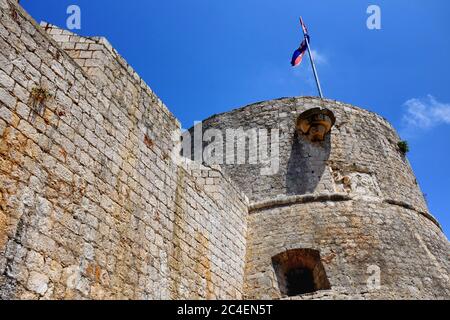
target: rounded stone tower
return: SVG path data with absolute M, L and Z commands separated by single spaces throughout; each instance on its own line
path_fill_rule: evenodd
M 244 292 L 248 299 L 283 298 L 383 298 L 450 298 L 449 264 L 449 244 L 438 223 L 429 212 L 425 200 L 407 160 L 398 147 L 399 137 L 391 125 L 383 118 L 371 112 L 335 101 L 307 97 L 287 98 L 259 103 L 208 118 L 202 124 L 203 133 L 212 128 L 224 133 L 230 129 L 242 129 L 248 143 L 252 138 L 250 132 L 268 132 L 268 139 L 259 138 L 258 146 L 245 143 L 246 162 L 237 163 L 227 158 L 222 166 L 235 183 L 245 192 L 250 200 Z M 267 148 L 269 155 L 263 162 L 261 152 Z M 261 170 L 271 164 L 272 172 Z M 223 150 L 228 158 L 230 152 Z

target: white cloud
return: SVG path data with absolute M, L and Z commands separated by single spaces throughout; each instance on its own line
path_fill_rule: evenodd
M 327 58 L 324 54 L 320 53 L 316 50 L 311 50 L 312 55 L 314 59 L 314 61 L 317 65 L 321 65 L 329 63 Z
M 285 83 L 294 83 L 298 87 L 298 91 L 296 91 L 295 95 L 304 96 L 314 96 L 318 94 L 316 84 L 314 77 L 313 72 L 311 68 L 310 61 L 308 53 L 306 53 L 300 66 L 296 67 L 291 67 L 289 73 L 284 73 L 281 80 Z M 328 60 L 326 56 L 320 52 L 316 50 L 311 50 L 312 54 L 315 60 L 316 67 L 320 78 L 322 68 L 320 66 L 328 64 Z M 288 69 L 284 66 L 283 66 L 283 72 Z
M 409 100 L 404 103 L 404 107 L 406 108 L 406 112 L 402 120 L 406 130 L 408 131 L 416 129 L 429 129 L 442 124 L 450 124 L 450 103 L 442 103 L 438 101 L 432 96 L 428 95 L 427 99 L 419 99 L 415 98 Z
M 309 83 L 307 84 L 313 85 L 315 88 L 315 82 L 311 68 L 308 53 L 307 51 L 300 66 L 292 68 L 292 71 L 295 77 L 300 77 L 304 79 Z M 311 53 L 314 59 L 316 66 L 324 65 L 328 63 L 328 60 L 326 56 L 316 50 L 311 50 Z M 318 70 L 319 76 L 320 78 L 320 70 Z

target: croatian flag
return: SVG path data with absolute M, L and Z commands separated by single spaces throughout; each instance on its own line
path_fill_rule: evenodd
M 306 39 L 302 41 L 302 42 L 297 50 L 295 50 L 294 54 L 292 57 L 291 65 L 294 67 L 298 66 L 302 61 L 303 57 L 305 54 L 308 47 L 306 43 Z M 309 41 L 309 37 L 308 35 L 305 37 L 308 37 L 308 41 Z
M 307 44 L 306 39 L 304 39 L 301 44 L 299 48 L 294 52 L 291 62 L 291 65 L 294 67 L 299 65 L 300 64 L 307 49 Z M 309 37 L 307 34 L 306 37 L 308 40 L 309 43 Z
M 305 53 L 308 48 L 308 44 L 309 42 L 310 44 L 310 39 L 307 28 L 306 27 L 304 23 L 302 18 L 300 18 L 300 22 L 305 38 L 302 42 L 300 46 L 294 53 L 291 61 L 291 65 L 294 67 L 298 66 L 301 62 Z

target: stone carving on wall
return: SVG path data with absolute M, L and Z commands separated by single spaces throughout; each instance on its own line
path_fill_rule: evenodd
M 355 170 L 350 172 L 351 168 L 344 169 L 330 168 L 334 179 L 336 192 L 345 192 L 356 196 L 367 197 L 381 197 L 381 191 L 377 181 L 376 175 L 370 172 L 363 172 Z

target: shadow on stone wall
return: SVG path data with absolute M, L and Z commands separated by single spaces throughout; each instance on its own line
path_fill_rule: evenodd
M 289 158 L 288 162 L 286 178 L 287 195 L 298 195 L 310 193 L 313 193 L 320 181 L 326 167 L 327 160 L 329 159 L 331 147 L 330 136 L 328 134 L 323 142 L 316 142 L 312 143 L 302 136 L 298 135 L 298 131 L 295 131 L 290 158 Z

